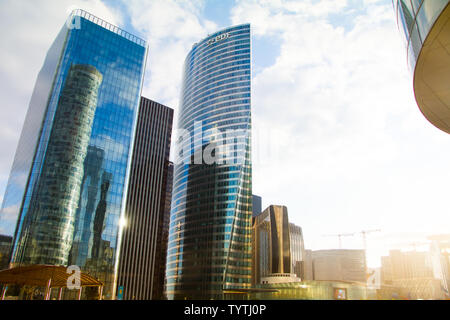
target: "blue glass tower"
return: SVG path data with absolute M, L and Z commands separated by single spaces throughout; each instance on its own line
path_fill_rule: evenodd
M 231 289 L 248 289 L 251 284 L 251 219 L 252 215 L 251 156 L 251 46 L 250 25 L 246 24 L 228 28 L 213 34 L 193 46 L 186 59 L 178 127 L 180 135 L 176 142 L 179 149 L 176 153 L 177 160 L 175 166 L 166 273 L 166 294 L 168 299 L 222 299 L 224 291 Z
M 76 10 L 71 15 L 51 47 L 38 77 L 31 100 L 12 168 L 0 216 L 0 224 L 14 239 L 11 261 L 12 266 L 35 264 L 75 265 L 105 283 L 104 298 L 113 299 L 121 233 L 121 219 L 124 209 L 134 132 L 147 54 L 146 42 L 82 10 Z M 84 297 L 89 298 L 92 293 L 86 289 Z

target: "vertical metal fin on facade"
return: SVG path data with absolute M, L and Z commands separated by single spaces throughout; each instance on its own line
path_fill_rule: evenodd
M 172 181 L 169 176 L 170 165 L 169 160 L 173 115 L 173 110 L 158 103 L 142 97 L 136 130 L 129 183 L 129 190 L 126 205 L 126 224 L 124 228 L 119 263 L 118 286 L 123 287 L 123 299 L 130 300 L 147 300 L 163 298 L 164 276 L 165 256 L 167 241 L 167 232 L 164 225 L 168 228 L 167 215 L 167 192 L 171 192 Z

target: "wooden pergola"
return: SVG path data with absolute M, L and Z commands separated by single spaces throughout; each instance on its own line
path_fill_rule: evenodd
M 1 301 L 5 299 L 6 292 L 9 285 L 30 286 L 46 287 L 45 300 L 49 300 L 52 288 L 59 288 L 58 300 L 61 300 L 62 294 L 62 289 L 68 287 L 68 281 L 72 274 L 67 272 L 67 267 L 62 266 L 40 265 L 32 265 L 28 266 L 18 267 L 0 271 L 0 284 L 4 286 L 1 297 Z M 100 291 L 99 296 L 101 301 L 104 284 L 88 274 L 80 272 L 80 283 L 78 299 L 81 300 L 82 287 L 98 287 Z

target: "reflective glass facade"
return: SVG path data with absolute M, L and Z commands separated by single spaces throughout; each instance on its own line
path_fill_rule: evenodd
M 417 59 L 428 34 L 439 16 L 444 9 L 449 4 L 450 0 L 393 0 L 394 9 L 396 14 L 398 26 L 401 32 L 404 36 L 405 44 L 408 51 L 408 61 L 412 70 L 414 70 Z
M 11 261 L 13 266 L 24 264 L 77 265 L 82 269 L 105 283 L 104 299 L 113 298 L 120 236 L 120 218 L 123 213 L 129 170 L 130 156 L 148 46 L 144 41 L 81 10 L 75 10 L 50 49 L 37 80 L 14 161 L 3 203 L 0 224 L 11 235 L 15 235 Z M 90 298 L 95 293 L 85 290 L 83 297 Z
M 250 141 L 251 121 L 251 46 L 250 25 L 240 25 L 220 31 L 195 44 L 186 59 L 178 128 L 185 130 L 190 139 L 177 140 L 183 147 L 188 146 L 188 152 L 176 153 L 180 160 L 175 164 L 166 274 L 166 294 L 169 299 L 218 299 L 223 298 L 223 290 L 233 288 L 249 288 L 251 284 L 251 227 L 252 203 Z M 233 161 L 208 163 L 204 158 L 199 164 L 195 160 L 198 154 L 206 151 L 213 145 L 224 145 L 211 153 Z M 234 139 L 225 139 L 223 133 L 233 130 Z
M 253 234 L 252 238 L 253 244 L 253 284 L 260 284 L 262 278 L 281 274 L 285 275 L 296 274 L 300 279 L 302 272 L 302 264 L 304 253 L 303 240 L 301 228 L 289 223 L 288 216 L 288 209 L 284 206 L 271 205 L 261 213 L 253 218 Z
M 450 45 L 450 0 L 394 0 L 393 2 L 399 28 L 404 37 L 408 55 L 408 62 L 413 75 L 413 83 L 415 98 L 421 112 L 429 122 L 441 130 L 450 134 L 450 89 L 448 85 L 450 81 L 450 53 L 448 49 Z

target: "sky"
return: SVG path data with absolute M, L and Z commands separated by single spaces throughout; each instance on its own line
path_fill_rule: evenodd
M 315 250 L 339 248 L 338 238 L 330 235 L 342 233 L 356 233 L 342 239 L 342 248 L 362 249 L 363 243 L 360 231 L 378 229 L 382 231 L 367 235 L 368 266 L 380 266 L 380 257 L 392 249 L 412 250 L 415 242 L 420 247 L 428 235 L 448 233 L 450 224 L 448 186 L 450 179 L 450 136 L 434 127 L 423 117 L 415 101 L 412 83 L 412 74 L 408 68 L 405 49 L 395 21 L 391 0 L 183 0 L 1 0 L 0 5 L 0 33 L 3 43 L 0 53 L 0 193 L 1 203 L 35 80 L 50 46 L 72 9 L 81 8 L 147 40 L 150 46 L 143 95 L 175 109 L 176 122 L 180 94 L 183 63 L 192 45 L 212 33 L 232 25 L 250 23 L 252 30 L 252 56 L 253 193 L 262 197 L 264 208 L 272 204 L 287 206 L 290 221 L 302 227 L 306 248 Z

